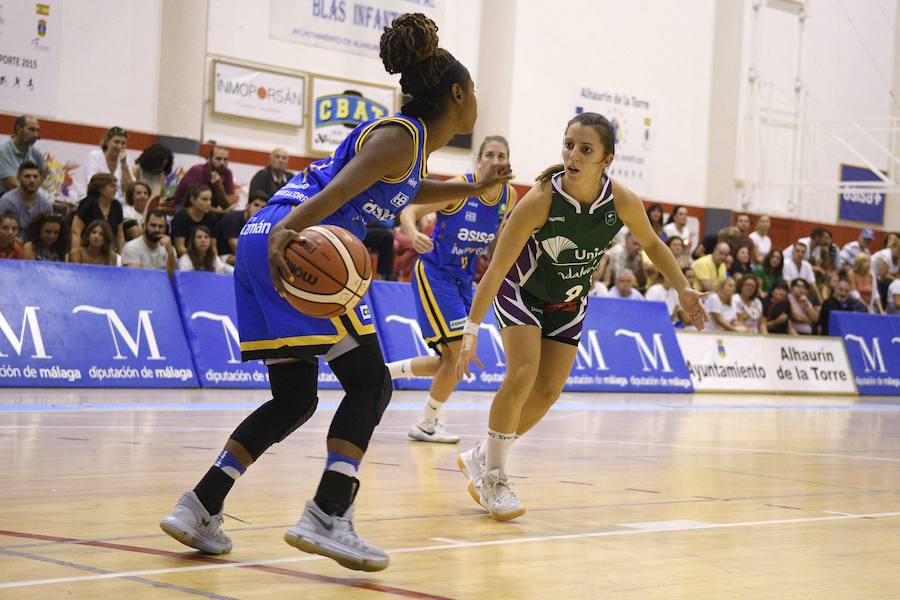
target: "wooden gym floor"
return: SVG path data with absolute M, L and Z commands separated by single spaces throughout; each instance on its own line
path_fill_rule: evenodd
M 541 598 L 692 599 L 795 598 L 900 598 L 900 400 L 800 397 L 564 395 L 547 419 L 512 448 L 510 471 L 529 513 L 510 523 L 493 522 L 470 498 L 454 462 L 458 447 L 409 442 L 404 432 L 419 409 L 420 394 L 399 391 L 376 434 L 362 470 L 356 525 L 361 534 L 390 551 L 392 564 L 385 572 L 368 574 L 346 570 L 329 560 L 299 553 L 280 539 L 313 492 L 323 465 L 323 440 L 339 393 L 323 391 L 318 414 L 302 429 L 268 453 L 241 478 L 227 502 L 225 525 L 236 543 L 233 553 L 217 559 L 201 556 L 164 535 L 156 524 L 207 469 L 231 430 L 266 394 L 262 392 L 0 390 L 0 455 L 4 456 L 0 497 L 0 598 L 391 598 Z M 485 428 L 489 394 L 459 394 L 448 404 L 451 427 L 465 436 L 460 447 L 467 450 Z

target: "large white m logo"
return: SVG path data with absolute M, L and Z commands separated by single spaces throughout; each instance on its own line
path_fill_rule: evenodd
M 858 343 L 863 359 L 863 365 L 866 373 L 873 371 L 883 373 L 887 372 L 886 366 L 884 360 L 880 346 L 880 340 L 877 338 L 872 338 L 872 346 L 871 350 L 863 337 L 853 334 L 846 334 L 844 337 L 845 340 Z M 894 338 L 891 342 L 896 342 L 899 338 Z
M 608 370 L 606 363 L 600 348 L 597 336 L 597 331 L 593 330 L 587 330 L 586 343 L 584 339 L 580 340 L 577 350 L 575 365 L 576 370 L 583 370 L 587 368 L 594 368 L 594 357 L 596 357 L 596 366 L 595 370 Z
M 19 335 L 17 337 L 2 313 L 0 313 L 0 330 L 4 335 L 17 355 L 21 356 L 24 345 L 26 334 L 26 328 L 29 333 L 33 342 L 34 348 L 34 353 L 29 358 L 51 359 L 52 357 L 46 353 L 37 317 L 38 306 L 26 306 Z M 0 358 L 9 356 L 0 351 Z
M 106 317 L 116 352 L 114 359 L 125 361 L 126 357 L 121 353 L 118 341 L 117 332 L 136 359 L 138 357 L 142 333 L 144 333 L 149 352 L 148 360 L 162 360 L 166 358 L 160 354 L 155 335 L 150 318 L 151 310 L 140 310 L 139 312 L 136 336 L 132 337 L 115 310 L 87 305 L 79 305 L 72 309 L 73 314 L 85 312 Z
M 240 348 L 240 342 L 238 330 L 228 315 L 222 315 L 205 311 L 197 311 L 191 315 L 191 320 L 198 319 L 207 319 L 221 323 L 226 342 L 226 346 L 228 349 L 229 357 L 228 364 L 238 364 L 242 361 L 235 356 L 234 348 Z
M 652 351 L 645 341 L 642 335 L 638 332 L 625 329 L 619 329 L 614 332 L 616 336 L 623 335 L 634 339 L 642 362 L 642 371 L 659 370 L 659 364 L 662 363 L 662 372 L 672 372 L 673 370 L 670 365 L 662 340 L 662 333 L 654 333 L 652 337 L 653 343 L 653 347 Z

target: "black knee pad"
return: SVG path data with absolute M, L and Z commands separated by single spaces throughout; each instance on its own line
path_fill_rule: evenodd
M 304 362 L 283 363 L 268 366 L 273 399 L 260 406 L 240 424 L 231 437 L 243 446 L 255 461 L 270 446 L 283 440 L 312 417 L 317 407 L 316 387 L 318 370 L 316 365 Z
M 392 381 L 388 370 L 384 365 L 380 347 L 376 344 L 370 344 L 355 349 L 333 360 L 331 366 L 346 393 L 336 412 L 327 437 L 345 440 L 352 443 L 365 452 L 373 431 L 378 424 L 391 399 L 392 391 Z

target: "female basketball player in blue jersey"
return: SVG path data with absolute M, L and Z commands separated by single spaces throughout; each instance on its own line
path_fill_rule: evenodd
M 563 144 L 563 164 L 547 169 L 509 215 L 489 267 L 478 285 L 464 330 L 457 370 L 460 377 L 469 373 L 469 362 L 475 358 L 479 324 L 492 302 L 506 353 L 507 373 L 491 405 L 487 441 L 460 455 L 457 462 L 469 479 L 469 493 L 499 521 L 521 516 L 526 510 L 508 484 L 505 467 L 507 454 L 514 440 L 535 426 L 558 398 L 573 365 L 585 313 L 592 273 L 624 222 L 662 274 L 678 292 L 682 309 L 700 330 L 707 316 L 699 301 L 703 295 L 689 288 L 673 254 L 653 232 L 640 198 L 605 174 L 614 156 L 614 129 L 608 120 L 597 113 L 580 113 L 568 123 Z
M 439 353 L 439 357 L 425 356 L 387 364 L 392 377 L 434 376 L 421 417 L 412 425 L 408 433 L 410 438 L 425 442 L 458 443 L 459 436 L 448 432 L 441 417 L 441 409 L 458 382 L 455 371 L 464 324 L 471 304 L 478 257 L 485 253 L 494 239 L 505 211 L 517 201 L 516 192 L 508 183 L 481 195 L 435 205 L 417 205 L 402 213 L 400 219 L 403 230 L 412 239 L 415 250 L 423 254 L 415 265 L 412 285 L 419 326 L 427 344 Z M 483 180 L 498 167 L 509 168 L 509 143 L 501 136 L 488 136 L 480 145 L 476 172 L 463 175 L 459 180 L 473 183 Z M 431 212 L 437 213 L 432 237 L 417 231 L 415 225 L 419 218 Z
M 214 555 L 229 552 L 233 544 L 221 527 L 224 499 L 237 478 L 273 444 L 282 440 L 312 416 L 317 404 L 317 355 L 324 354 L 346 393 L 334 416 L 327 437 L 327 462 L 318 489 L 296 525 L 285 534 L 285 541 L 304 551 L 324 555 L 351 569 L 374 571 L 388 567 L 388 554 L 355 534 L 352 506 L 359 486 L 357 469 L 391 394 L 391 382 L 378 344 L 368 307 L 361 305 L 338 319 L 311 318 L 293 309 L 284 298 L 283 279 L 293 280 L 282 253 L 291 240 L 303 241 L 300 231 L 318 223 L 335 224 L 362 238 L 368 221 L 391 219 L 412 201 L 433 203 L 480 194 L 508 180 L 508 174 L 497 170 L 481 181 L 441 183 L 425 181 L 427 155 L 447 144 L 454 135 L 472 132 L 477 110 L 473 83 L 466 68 L 438 45 L 437 26 L 423 14 L 405 14 L 394 20 L 381 36 L 380 54 L 388 73 L 401 73 L 401 90 L 413 98 L 398 114 L 364 123 L 355 129 L 329 158 L 314 162 L 282 188 L 241 230 L 235 268 L 235 288 L 242 358 L 266 360 L 273 399 L 258 408 L 236 428 L 214 464 L 193 490 L 184 494 L 171 514 L 159 524 L 166 533 L 189 546 Z

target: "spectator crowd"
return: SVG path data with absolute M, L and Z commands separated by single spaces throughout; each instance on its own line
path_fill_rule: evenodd
M 163 143 L 150 144 L 130 166 L 126 154 L 129 132 L 117 126 L 107 130 L 85 167 L 86 196 L 74 207 L 54 203 L 40 187 L 48 171 L 42 152 L 36 147 L 41 125 L 35 117 L 24 115 L 15 120 L 13 135 L 0 145 L 0 258 L 67 262 L 149 269 L 232 272 L 240 229 L 294 174 L 287 170 L 289 155 L 284 149 L 272 150 L 267 166 L 253 175 L 246 204 L 240 206 L 226 148 L 213 142 L 205 161 L 188 168 L 171 197 L 164 197 L 165 179 L 173 170 L 173 154 Z M 828 335 L 829 315 L 834 309 L 879 314 L 900 312 L 900 235 L 888 231 L 879 242 L 871 229 L 862 229 L 857 239 L 838 248 L 829 229 L 818 227 L 783 249 L 775 248 L 769 236 L 770 217 L 739 214 L 733 225 L 699 238 L 689 225 L 688 207 L 676 205 L 667 217 L 660 204 L 651 204 L 646 212 L 654 231 L 673 252 L 691 286 L 710 295 L 703 301 L 710 317 L 707 329 L 739 332 Z M 684 320 L 676 293 L 656 269 L 634 237 L 624 228 L 604 255 L 594 275 L 591 295 L 664 303 L 674 325 L 682 328 Z M 369 247 L 379 278 L 408 280 L 417 255 L 409 235 L 390 222 L 371 225 L 364 243 Z M 434 218 L 424 217 L 415 227 L 430 234 Z M 485 269 L 488 256 L 482 256 L 479 273 Z

